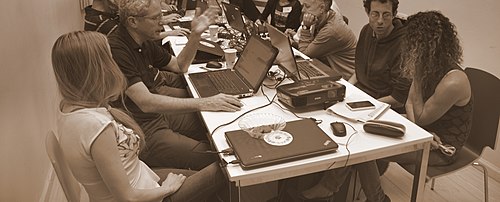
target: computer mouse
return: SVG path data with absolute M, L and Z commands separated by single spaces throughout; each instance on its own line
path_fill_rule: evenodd
M 207 61 L 206 67 L 208 68 L 212 68 L 217 69 L 222 68 L 222 64 L 216 61 L 209 61 L 208 63 Z
M 334 122 L 330 123 L 330 124 L 334 135 L 338 137 L 342 137 L 346 136 L 346 129 L 344 124 L 340 122 Z

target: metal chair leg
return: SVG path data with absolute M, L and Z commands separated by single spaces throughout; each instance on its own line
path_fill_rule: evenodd
M 483 165 L 477 162 L 475 162 L 471 165 L 476 166 L 478 166 L 482 168 L 483 169 L 484 185 L 485 201 L 486 202 L 490 201 L 487 199 L 489 198 L 488 195 L 488 173 L 487 168 Z
M 431 190 L 434 190 L 435 180 L 435 179 L 434 177 L 431 181 Z

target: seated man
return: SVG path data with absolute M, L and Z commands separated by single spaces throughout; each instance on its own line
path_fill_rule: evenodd
M 389 104 L 395 109 L 402 108 L 407 98 L 410 84 L 410 80 L 401 76 L 401 40 L 405 34 L 405 28 L 400 19 L 396 18 L 397 10 L 399 4 L 398 0 L 365 0 L 364 7 L 369 19 L 369 23 L 363 27 L 360 33 L 357 48 L 356 46 L 355 67 L 355 75 L 348 81 L 371 96 L 381 101 Z
M 84 29 L 87 31 L 96 31 L 104 34 L 108 36 L 117 28 L 119 23 L 118 8 L 114 0 L 94 0 L 92 5 L 85 8 L 85 24 Z M 157 81 L 155 79 L 155 86 L 153 89 L 154 93 L 179 97 L 188 97 L 188 93 L 186 89 L 187 85 L 182 75 L 166 71 L 160 71 Z M 166 32 L 162 32 L 160 38 L 164 38 L 168 35 L 187 35 L 190 31 L 181 27 L 180 29 L 170 30 Z M 164 24 L 175 22 L 180 16 L 174 13 L 163 17 L 162 20 Z M 169 42 L 162 46 L 167 49 L 170 54 L 174 54 Z M 162 44 L 161 39 L 156 42 Z
M 117 104 L 131 113 L 133 117 L 139 124 L 145 133 L 146 146 L 139 157 L 150 166 L 154 167 L 158 166 L 199 170 L 216 160 L 216 156 L 205 151 L 212 149 L 206 142 L 206 132 L 196 113 L 188 112 L 209 111 L 235 111 L 240 109 L 242 103 L 232 96 L 221 94 L 206 98 L 178 98 L 156 94 L 151 92 L 160 70 L 164 70 L 172 72 L 183 73 L 187 71 L 195 55 L 202 34 L 215 19 L 216 10 L 209 9 L 199 16 L 195 17 L 191 24 L 192 30 L 186 45 L 177 57 L 170 55 L 154 41 L 159 38 L 162 29 L 160 0 L 121 0 L 119 8 L 120 24 L 117 29 L 109 38 L 112 55 L 128 82 L 123 101 Z
M 348 80 L 354 72 L 354 60 L 356 45 L 356 38 L 353 32 L 347 26 L 343 19 L 343 16 L 330 9 L 333 0 L 303 0 L 302 3 L 303 8 L 302 11 L 303 16 L 302 25 L 298 32 L 299 37 L 298 48 L 301 52 L 312 58 L 317 58 L 327 63 L 332 68 L 336 70 L 342 74 L 344 79 Z

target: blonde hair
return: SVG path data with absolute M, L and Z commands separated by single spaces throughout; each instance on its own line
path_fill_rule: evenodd
M 109 102 L 113 101 L 122 96 L 127 85 L 125 77 L 113 59 L 111 53 L 106 36 L 98 32 L 84 31 L 78 31 L 64 34 L 57 39 L 52 49 L 52 65 L 59 90 L 62 96 L 61 107 L 67 104 L 79 106 L 87 108 L 102 107 L 107 107 L 112 116 L 119 122 L 132 129 L 143 138 L 144 134 L 136 122 L 122 111 L 110 107 Z

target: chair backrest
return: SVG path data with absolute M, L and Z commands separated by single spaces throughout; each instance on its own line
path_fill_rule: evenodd
M 50 160 L 54 168 L 55 172 L 62 187 L 66 197 L 69 202 L 80 202 L 80 194 L 81 190 L 80 186 L 78 182 L 74 177 L 67 163 L 64 158 L 60 145 L 53 131 L 51 131 L 47 134 L 46 141 L 46 150 Z
M 465 70 L 471 85 L 472 93 L 474 97 L 474 103 L 471 132 L 465 146 L 479 155 L 485 147 L 489 147 L 494 150 L 497 137 L 500 109 L 500 94 L 498 90 L 500 89 L 500 80 L 492 74 L 479 69 L 468 67 Z

